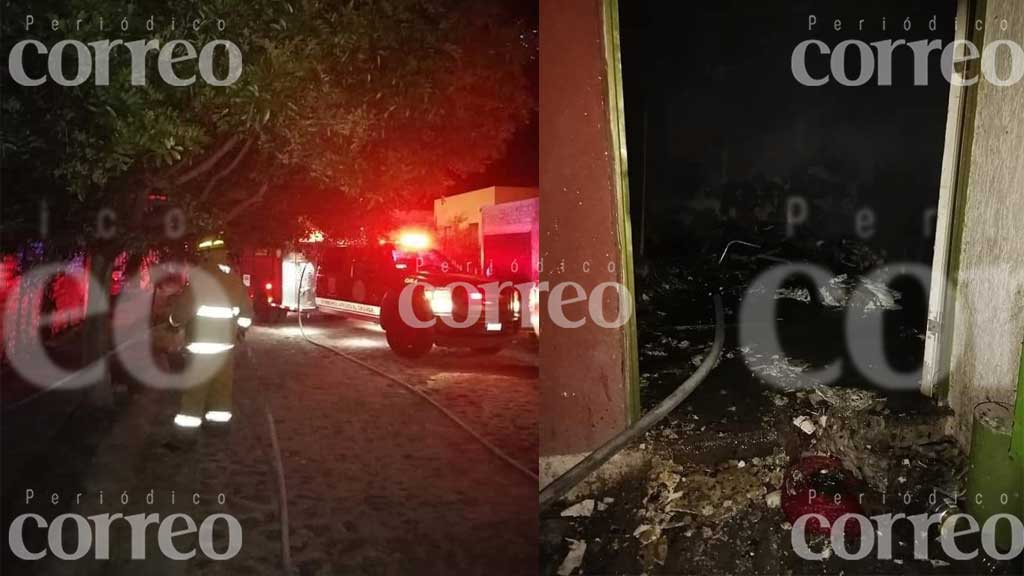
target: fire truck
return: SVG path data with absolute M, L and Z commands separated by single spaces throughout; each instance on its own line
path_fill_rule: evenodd
M 388 344 L 397 354 L 408 357 L 421 357 L 434 346 L 471 348 L 484 352 L 496 352 L 511 341 L 520 329 L 521 294 L 511 285 L 501 286 L 492 279 L 461 272 L 458 266 L 432 247 L 433 239 L 428 232 L 420 230 L 402 230 L 389 238 L 342 245 L 321 242 L 317 259 L 315 304 L 318 311 L 378 322 L 385 331 Z M 404 290 L 415 318 L 407 320 L 400 311 L 401 299 Z
M 315 278 L 314 263 L 306 253 L 314 251 L 308 245 L 301 243 L 297 246 L 289 246 L 285 248 L 257 248 L 243 250 L 239 258 L 239 266 L 244 284 L 248 287 L 250 296 L 253 300 L 257 321 L 264 323 L 276 323 L 282 321 L 289 312 L 309 314 L 316 309 L 313 290 Z

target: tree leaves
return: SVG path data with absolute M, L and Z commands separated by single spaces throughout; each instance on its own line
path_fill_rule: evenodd
M 13 86 L 3 92 L 4 129 L 0 136 L 5 176 L 17 173 L 15 195 L 43 189 L 56 202 L 81 207 L 68 216 L 88 222 L 101 207 L 121 213 L 136 212 L 138 186 L 163 181 L 210 158 L 218 144 L 235 135 L 253 139 L 255 149 L 227 175 L 216 178 L 216 193 L 204 193 L 213 176 L 226 168 L 232 156 L 221 159 L 200 179 L 166 190 L 171 203 L 187 210 L 190 227 L 217 227 L 233 209 L 241 192 L 268 184 L 262 205 L 290 207 L 287 211 L 263 211 L 258 220 L 279 228 L 279 218 L 305 216 L 325 227 L 339 225 L 340 208 L 358 199 L 368 205 L 402 205 L 427 199 L 444 191 L 454 174 L 477 170 L 501 153 L 505 141 L 535 105 L 524 73 L 532 51 L 521 42 L 523 27 L 487 3 L 464 0 L 406 0 L 337 2 L 261 0 L 211 0 L 198 5 L 191 0 L 46 0 L 33 6 L 36 16 L 51 11 L 57 18 L 107 16 L 106 30 L 52 31 L 43 22 L 30 34 L 49 45 L 72 36 L 81 40 L 157 38 L 189 40 L 198 50 L 209 41 L 227 39 L 238 45 L 243 55 L 243 74 L 233 86 L 217 87 L 198 81 L 186 89 L 161 82 L 154 53 L 146 61 L 147 86 L 131 85 L 131 54 L 126 50 L 111 50 L 109 87 L 90 82 L 71 89 L 50 83 L 34 88 Z M 126 216 L 118 220 L 119 228 L 146 242 L 160 240 L 163 231 Z M 13 10 L 2 19 L 4 47 L 26 37 L 23 14 Z M 127 15 L 132 26 L 126 34 L 111 25 L 112 15 Z M 81 236 L 88 227 L 69 222 L 63 228 Z M 143 27 L 151 15 L 156 25 L 151 33 Z M 32 210 L 32 198 L 14 204 Z M 190 24 L 196 17 L 204 23 L 195 31 Z M 188 62 L 175 65 L 187 72 Z

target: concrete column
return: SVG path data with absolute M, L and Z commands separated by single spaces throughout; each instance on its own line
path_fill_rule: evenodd
M 549 282 L 549 291 L 542 293 L 540 375 L 542 476 L 552 477 L 547 461 L 572 462 L 627 426 L 635 410 L 635 331 L 632 322 L 615 329 L 595 325 L 586 300 L 566 305 L 561 309 L 570 321 L 586 320 L 581 326 L 572 328 L 555 325 L 547 308 L 557 286 L 572 282 L 581 286 L 589 298 L 599 284 L 612 282 L 632 288 L 629 236 L 624 147 L 620 146 L 619 94 L 616 81 L 609 82 L 609 58 L 616 55 L 606 44 L 605 19 L 615 14 L 602 0 L 554 0 L 540 2 L 540 157 L 542 282 Z M 605 290 L 597 305 L 605 319 L 612 320 L 620 314 L 617 291 Z M 578 296 L 572 287 L 564 291 L 562 300 Z M 611 74 L 618 75 L 617 67 L 611 66 Z

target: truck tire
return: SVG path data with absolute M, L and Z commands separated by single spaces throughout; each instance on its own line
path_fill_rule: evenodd
M 416 358 L 421 357 L 431 350 L 434 344 L 434 335 L 433 328 L 421 328 L 410 326 L 401 318 L 399 311 L 399 293 L 392 291 L 385 294 L 381 307 L 381 325 L 386 334 L 386 338 L 390 348 L 400 356 L 408 358 Z M 417 318 L 423 321 L 430 316 L 429 307 L 420 290 L 413 297 L 413 304 Z
M 418 358 L 424 356 L 432 349 L 434 342 L 432 331 L 428 329 L 413 329 L 396 324 L 386 331 L 386 339 L 389 346 L 397 355 L 407 358 Z

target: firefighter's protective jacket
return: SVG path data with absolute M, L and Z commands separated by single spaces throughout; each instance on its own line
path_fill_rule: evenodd
M 239 327 L 246 328 L 250 325 L 253 314 L 253 307 L 241 278 L 226 264 L 215 259 L 210 259 L 192 270 L 188 284 L 174 306 L 169 320 L 172 326 L 186 328 L 186 349 L 195 354 L 210 354 L 230 350 L 235 344 Z

